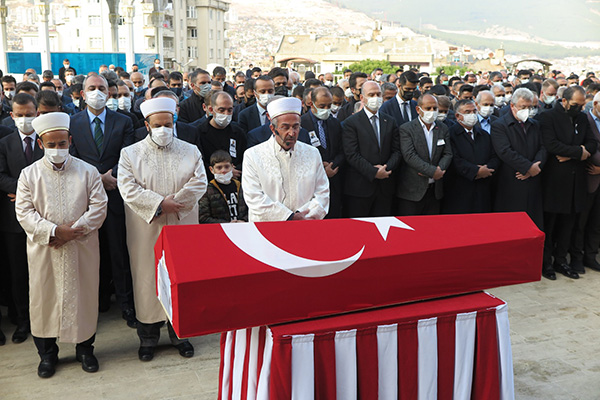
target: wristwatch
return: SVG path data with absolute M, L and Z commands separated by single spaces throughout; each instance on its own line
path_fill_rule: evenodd
M 159 217 L 162 213 L 163 212 L 162 207 L 162 205 L 159 205 L 155 214 L 155 217 Z

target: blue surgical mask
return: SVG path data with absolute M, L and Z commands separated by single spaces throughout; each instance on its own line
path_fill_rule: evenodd
M 174 125 L 176 123 L 178 118 L 178 114 L 176 112 L 173 117 L 173 121 Z

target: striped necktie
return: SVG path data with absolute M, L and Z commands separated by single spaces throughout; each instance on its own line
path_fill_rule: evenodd
M 101 126 L 101 121 L 97 116 L 93 121 L 95 125 L 94 132 L 94 140 L 99 153 L 100 155 L 102 151 L 103 141 L 103 134 Z

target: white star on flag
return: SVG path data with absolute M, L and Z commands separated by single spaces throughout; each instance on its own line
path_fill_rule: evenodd
M 394 217 L 379 217 L 377 218 L 351 218 L 354 220 L 371 223 L 375 224 L 381 235 L 386 242 L 390 228 L 394 227 L 411 230 L 415 230 L 414 229 L 398 219 Z

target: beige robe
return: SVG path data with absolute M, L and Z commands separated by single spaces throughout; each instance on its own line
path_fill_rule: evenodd
M 31 331 L 33 336 L 45 338 L 57 338 L 59 342 L 79 343 L 88 339 L 96 332 L 98 316 L 99 264 L 99 253 L 98 230 L 106 217 L 107 207 L 107 197 L 99 174 L 96 168 L 75 157 L 69 156 L 61 170 L 57 170 L 44 157 L 22 171 L 18 181 L 15 206 L 17 219 L 27 234 L 27 247 L 29 270 Z M 73 227 L 84 227 L 85 235 L 78 239 L 70 241 L 57 250 L 48 245 L 54 225 L 69 224 L 73 222 Z
M 166 320 L 166 314 L 156 295 L 156 269 L 154 255 L 154 246 L 164 225 L 181 225 L 198 224 L 198 201 L 206 191 L 207 179 L 201 155 L 197 147 L 175 138 L 168 147 L 158 147 L 148 135 L 145 139 L 122 150 L 118 170 L 118 187 L 125 204 L 125 211 L 127 231 L 127 243 L 130 257 L 136 315 L 140 322 L 148 324 Z M 159 217 L 155 217 L 158 208 L 164 198 L 173 194 L 174 199 L 184 205 L 179 214 L 170 214 L 162 213 Z
M 244 199 L 248 207 L 249 222 L 268 221 L 282 221 L 288 219 L 293 212 L 309 210 L 305 218 L 316 219 L 323 219 L 329 210 L 329 181 L 324 169 L 319 151 L 315 148 L 301 142 L 296 143 L 293 151 L 289 152 L 282 149 L 273 136 L 269 140 L 247 150 L 244 155 L 242 181 L 242 189 L 244 193 Z

